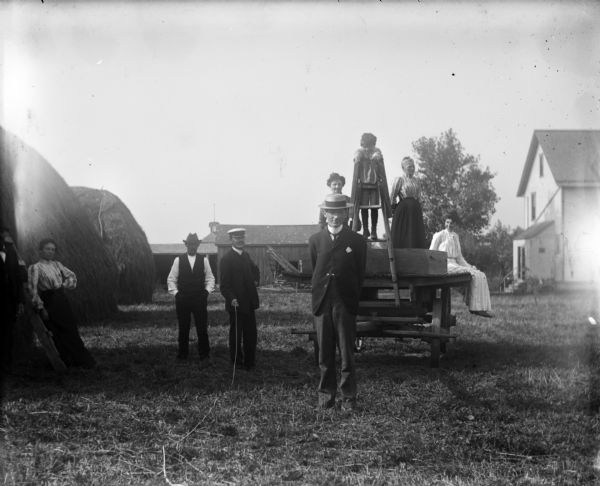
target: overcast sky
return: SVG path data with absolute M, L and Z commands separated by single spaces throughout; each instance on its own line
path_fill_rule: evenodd
M 389 182 L 401 172 L 401 157 L 412 154 L 412 142 L 423 136 L 437 136 L 452 127 L 467 152 L 478 156 L 496 175 L 493 184 L 500 198 L 494 219 L 514 227 L 523 224 L 523 201 L 515 196 L 533 129 L 600 128 L 600 6 L 594 2 L 340 2 L 240 3 L 82 2 L 3 2 L 0 6 L 2 54 L 0 124 L 40 152 L 70 184 L 107 189 L 119 196 L 130 209 L 152 243 L 179 241 L 192 231 L 204 236 L 213 217 L 225 224 L 304 224 L 317 222 L 317 206 L 327 192 L 325 182 L 331 170 L 352 178 L 352 158 L 363 132 L 373 132 L 384 155 Z

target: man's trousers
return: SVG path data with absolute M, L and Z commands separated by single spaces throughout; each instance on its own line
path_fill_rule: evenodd
M 255 363 L 255 355 L 257 340 L 257 327 L 255 313 L 254 309 L 243 313 L 236 311 L 232 308 L 229 313 L 230 321 L 229 342 L 229 346 L 231 362 L 245 367 L 249 369 L 254 367 Z
M 340 388 L 343 400 L 355 400 L 357 391 L 355 367 L 353 352 L 356 330 L 356 316 L 347 311 L 333 285 L 330 285 L 319 310 L 319 315 L 315 315 L 315 323 L 317 342 L 319 346 L 319 356 L 320 380 L 318 388 L 319 396 L 319 402 L 326 402 L 330 404 L 334 402 L 337 389 L 336 370 L 336 341 L 339 346 L 341 358 L 341 375 Z
M 189 351 L 189 334 L 192 314 L 193 315 L 198 339 L 198 348 L 200 360 L 209 356 L 210 350 L 207 328 L 208 315 L 207 310 L 207 297 L 208 293 L 205 290 L 198 294 L 192 294 L 184 293 L 180 291 L 176 295 L 175 299 L 176 303 L 176 312 L 179 326 L 178 339 L 178 358 L 187 358 Z

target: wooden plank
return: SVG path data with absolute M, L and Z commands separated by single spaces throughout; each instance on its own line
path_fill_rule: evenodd
M 417 316 L 413 317 L 382 316 L 365 316 L 361 315 L 357 317 L 357 322 L 365 322 L 400 323 L 427 323 L 423 318 Z
M 55 371 L 60 372 L 64 372 L 68 369 L 60 357 L 60 356 L 53 340 L 52 334 L 46 327 L 42 320 L 37 313 L 32 312 L 30 316 L 30 323 L 44 351 Z
M 458 336 L 455 335 L 439 333 L 422 331 L 400 330 L 383 330 L 383 337 L 389 336 L 390 337 L 404 337 L 425 338 L 438 339 L 445 340 L 454 339 Z
M 267 246 L 266 249 L 267 254 L 283 268 L 287 273 L 296 274 L 296 276 L 300 275 L 300 271 L 295 267 L 284 257 L 276 252 L 271 246 Z

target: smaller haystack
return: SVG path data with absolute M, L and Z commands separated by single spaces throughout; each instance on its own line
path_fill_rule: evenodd
M 155 272 L 152 252 L 145 233 L 137 222 L 128 208 L 117 196 L 106 190 L 101 190 L 85 187 L 71 187 L 88 216 L 90 221 L 103 241 L 109 252 L 116 261 L 119 274 L 117 296 L 118 304 L 131 304 L 151 302 L 155 280 Z

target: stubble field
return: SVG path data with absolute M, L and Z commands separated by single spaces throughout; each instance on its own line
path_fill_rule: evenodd
M 452 301 L 459 324 L 454 330 L 458 337 L 442 358 L 441 369 L 429 369 L 427 346 L 419 341 L 367 340 L 363 351 L 356 355 L 359 385 L 359 410 L 353 413 L 316 409 L 318 370 L 314 363 L 312 343 L 290 333 L 292 327 L 311 327 L 308 293 L 261 291 L 257 364 L 255 371 L 233 370 L 227 355 L 227 319 L 220 296 L 211 296 L 209 304 L 210 335 L 215 366 L 199 372 L 194 338 L 188 363 L 175 362 L 177 335 L 173 303 L 165 293 L 157 292 L 153 305 L 122 307 L 117 318 L 81 329 L 83 338 L 101 365 L 99 370 L 73 370 L 59 377 L 48 367 L 40 350 L 16 366 L 4 405 L 0 458 L 3 484 L 55 484 L 108 485 L 219 484 L 498 485 L 593 484 L 600 481 L 599 467 L 600 348 L 596 330 L 586 322 L 592 296 L 586 292 L 523 296 L 493 296 L 495 319 L 487 320 L 469 315 L 457 294 Z

